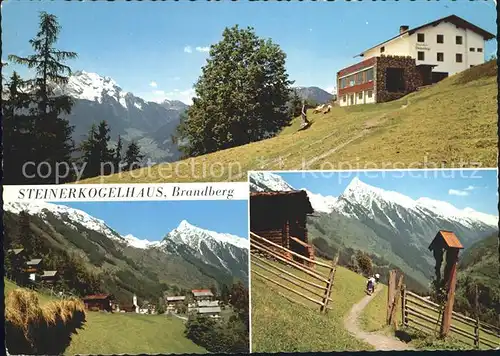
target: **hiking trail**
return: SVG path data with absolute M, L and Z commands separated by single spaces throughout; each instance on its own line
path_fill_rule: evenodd
M 407 350 L 413 350 L 410 346 L 394 337 L 389 336 L 375 332 L 369 332 L 362 330 L 359 324 L 359 318 L 363 310 L 368 304 L 382 289 L 377 289 L 371 296 L 369 295 L 365 296 L 361 301 L 354 305 L 344 320 L 344 327 L 357 338 L 362 340 L 372 345 L 378 351 Z

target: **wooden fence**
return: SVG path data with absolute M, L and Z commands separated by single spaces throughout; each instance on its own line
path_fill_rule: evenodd
M 256 234 L 251 232 L 250 236 L 252 275 L 260 279 L 271 283 L 301 298 L 318 306 L 321 313 L 326 313 L 330 308 L 329 303 L 332 302 L 331 296 L 336 269 L 338 257 L 330 264 L 311 259 L 270 241 Z M 307 307 L 305 303 L 278 291 L 278 294 L 293 302 Z M 327 273 L 322 274 L 319 270 L 323 270 Z M 314 269 L 318 266 L 318 270 Z M 284 269 L 288 266 L 288 270 Z
M 425 333 L 432 335 L 438 335 L 441 326 L 442 320 L 443 307 L 429 300 L 409 291 L 403 286 L 401 289 L 402 311 L 402 322 L 404 326 L 411 327 Z M 477 348 L 496 348 L 500 346 L 500 328 L 480 321 L 478 318 L 474 319 L 453 311 L 451 319 L 450 335 L 453 339 Z

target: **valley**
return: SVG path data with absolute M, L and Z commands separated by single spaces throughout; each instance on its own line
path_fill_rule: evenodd
M 434 275 L 434 261 L 428 246 L 438 230 L 443 229 L 453 231 L 459 236 L 466 249 L 498 232 L 498 217 L 478 212 L 471 209 L 460 210 L 448 203 L 425 198 L 414 200 L 402 194 L 381 189 L 363 182 L 355 175 L 340 196 L 324 196 L 306 190 L 315 212 L 313 216 L 308 218 L 308 230 L 318 254 L 332 259 L 336 253 L 340 253 L 340 260 L 343 265 L 349 264 L 357 251 L 369 253 L 378 271 L 387 271 L 396 267 L 402 270 L 407 276 L 407 283 L 409 287 L 422 293 L 428 293 L 429 284 Z M 269 172 L 257 172 L 251 174 L 249 178 L 251 192 L 292 191 L 302 187 L 293 187 L 279 175 Z
M 120 235 L 104 222 L 89 215 L 83 211 L 56 204 L 38 202 L 40 203 L 5 203 L 4 223 L 7 239 L 13 239 L 19 232 L 20 213 L 26 212 L 29 223 L 30 233 L 40 240 L 44 247 L 42 253 L 58 255 L 63 252 L 81 257 L 86 270 L 100 276 L 102 291 L 114 294 L 117 299 L 129 301 L 134 293 L 140 298 L 157 300 L 166 291 L 172 292 L 214 286 L 221 288 L 223 284 L 231 285 L 234 281 L 241 280 L 245 285 L 248 281 L 248 247 L 245 239 L 228 234 L 214 232 L 194 226 L 186 221 L 181 221 L 177 228 L 167 233 L 158 241 L 141 240 L 131 235 Z M 57 261 L 52 259 L 51 267 L 57 268 Z

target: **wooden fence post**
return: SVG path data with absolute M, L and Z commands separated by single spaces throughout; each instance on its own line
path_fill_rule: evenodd
M 401 275 L 399 279 L 399 281 L 394 291 L 395 292 L 394 296 L 394 300 L 392 306 L 391 314 L 390 319 L 391 317 L 391 323 L 395 329 L 396 331 L 398 327 L 398 325 L 396 315 L 397 305 L 398 307 L 400 296 L 401 298 L 401 294 L 400 292 L 403 286 L 403 275 Z
M 403 285 L 401 290 L 402 308 L 402 325 L 404 326 L 408 326 L 407 312 L 406 307 L 407 302 L 406 297 L 406 287 L 407 286 Z
M 445 339 L 450 330 L 452 318 L 454 300 L 455 294 L 457 267 L 459 249 L 448 249 L 446 253 L 447 255 L 446 260 L 447 259 L 446 263 L 453 263 L 450 269 L 448 283 L 448 288 L 447 299 L 443 314 L 441 326 L 441 337 Z
M 327 313 L 328 309 L 327 307 L 331 294 L 333 284 L 336 270 L 337 262 L 338 264 L 339 255 L 337 254 L 335 258 L 332 262 L 332 264 L 328 280 L 326 287 L 324 296 L 322 301 L 323 303 L 321 307 L 320 308 L 320 312 Z
M 480 346 L 480 338 L 479 333 L 480 329 L 479 310 L 479 302 L 478 287 L 476 283 L 475 288 L 475 316 L 476 322 L 474 331 L 475 333 L 475 339 L 474 344 L 478 349 Z
M 386 321 L 387 325 L 390 325 L 392 321 L 391 319 L 392 317 L 391 313 L 395 295 L 396 271 L 392 269 L 389 273 L 388 287 L 387 300 L 387 312 Z

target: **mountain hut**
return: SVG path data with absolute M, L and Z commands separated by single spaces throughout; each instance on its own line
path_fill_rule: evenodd
M 306 191 L 286 191 L 284 192 L 265 192 L 251 193 L 250 200 L 250 231 L 257 235 L 272 242 L 311 259 L 314 259 L 314 247 L 308 243 L 307 216 L 314 212 Z M 281 249 L 279 253 L 290 259 L 296 260 L 297 262 L 312 266 L 312 264 L 289 253 L 284 253 Z M 263 244 L 257 237 L 250 236 L 255 242 Z M 279 250 L 271 246 L 269 247 L 275 250 Z

